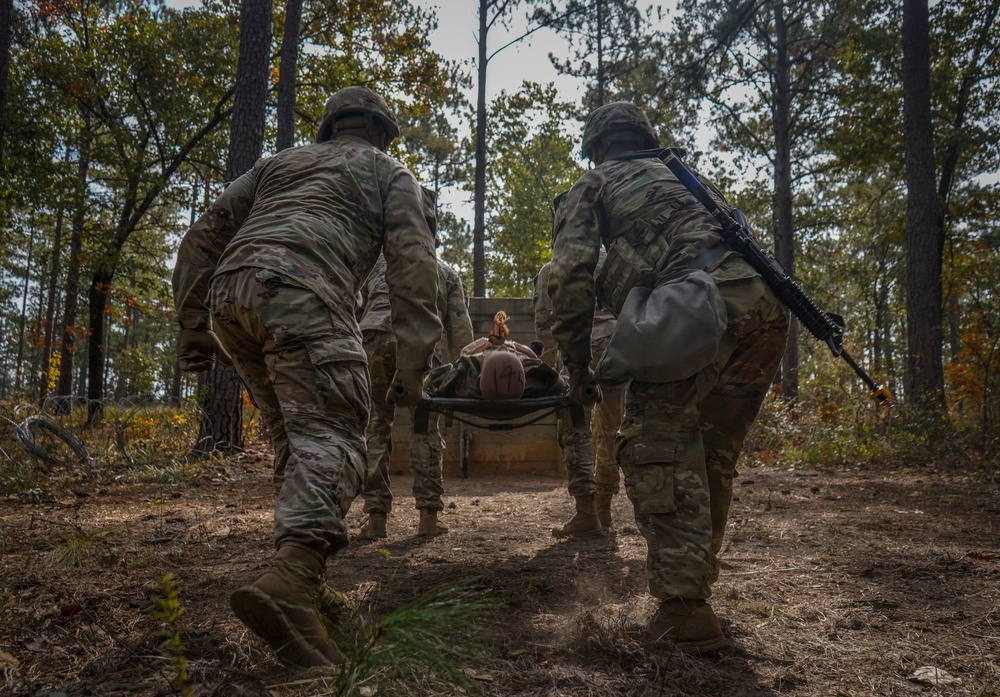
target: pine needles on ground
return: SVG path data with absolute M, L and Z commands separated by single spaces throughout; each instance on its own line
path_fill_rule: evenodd
M 337 697 L 349 697 L 357 694 L 361 683 L 385 683 L 396 680 L 412 685 L 434 679 L 447 681 L 472 693 L 479 692 L 479 686 L 462 669 L 460 662 L 471 660 L 481 653 L 488 641 L 490 631 L 483 619 L 496 610 L 497 604 L 488 597 L 490 591 L 472 581 L 466 581 L 433 590 L 373 623 L 359 614 L 354 616 L 353 626 L 340 625 L 335 632 L 340 647 L 346 658 L 336 681 L 333 694 Z

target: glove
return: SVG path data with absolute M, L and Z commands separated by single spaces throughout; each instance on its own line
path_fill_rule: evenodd
M 398 407 L 411 407 L 415 405 L 422 399 L 424 370 L 407 370 L 397 369 L 392 382 L 386 396 L 386 402 Z
M 601 402 L 603 398 L 601 390 L 595 381 L 593 372 L 588 365 L 574 365 L 569 365 L 570 399 L 585 407 L 590 407 Z
M 216 344 L 211 334 L 208 330 L 181 328 L 178 340 L 178 363 L 181 370 L 188 372 L 205 372 L 211 370 L 214 366 L 215 360 Z

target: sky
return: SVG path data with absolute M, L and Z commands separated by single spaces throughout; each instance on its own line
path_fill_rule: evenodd
M 487 71 L 487 102 L 493 101 L 502 91 L 514 92 L 520 88 L 522 81 L 527 80 L 543 84 L 554 83 L 562 98 L 567 101 L 575 101 L 582 96 L 583 83 L 578 79 L 558 74 L 548 57 L 550 52 L 561 58 L 569 57 L 569 49 L 566 41 L 552 31 L 543 29 L 516 43 L 506 47 L 490 60 Z M 475 81 L 475 61 L 478 54 L 477 36 L 479 28 L 478 0 L 412 0 L 415 6 L 435 11 L 439 27 L 429 35 L 431 48 L 445 58 L 466 63 L 468 71 Z M 491 28 L 487 40 L 490 54 L 526 32 L 526 9 L 520 8 L 512 13 L 509 29 L 498 23 Z M 472 216 L 470 194 L 457 190 L 441 192 L 440 201 L 457 215 L 471 222 Z M 676 0 L 665 0 L 655 3 L 645 0 L 638 0 L 638 5 L 643 12 L 648 7 L 658 5 L 664 8 L 666 15 L 668 6 L 674 6 Z M 472 105 L 476 103 L 476 86 L 474 80 L 466 95 Z M 568 125 L 574 135 L 579 135 L 583 124 Z M 665 15 L 662 28 L 667 29 L 669 17 Z
M 579 98 L 582 86 L 578 80 L 557 74 L 548 57 L 549 52 L 555 53 L 557 57 L 566 58 L 569 53 L 566 42 L 552 31 L 543 29 L 536 32 L 524 40 L 504 49 L 490 61 L 487 76 L 487 98 L 492 101 L 502 90 L 516 91 L 523 80 L 527 79 L 544 84 L 553 81 L 565 100 Z M 478 52 L 476 37 L 478 30 L 478 0 L 412 0 L 416 6 L 436 11 L 439 29 L 429 35 L 431 47 L 445 58 L 453 60 L 469 60 L 469 71 L 474 71 L 474 60 Z M 489 31 L 488 46 L 491 53 L 526 31 L 525 8 L 513 11 L 510 30 L 497 24 Z M 655 5 L 663 7 L 666 14 L 676 1 L 666 0 L 656 3 L 645 0 L 638 0 L 638 5 L 642 10 Z M 670 18 L 665 16 L 662 28 L 666 29 Z M 469 96 L 474 102 L 475 90 L 473 86 Z
M 574 79 L 558 75 L 547 55 L 551 51 L 564 56 L 566 44 L 551 30 L 540 30 L 522 41 L 505 48 L 490 61 L 487 74 L 487 98 L 490 102 L 503 90 L 516 91 L 525 79 L 542 83 L 555 82 L 564 98 L 572 98 L 578 88 Z M 414 0 L 414 5 L 436 11 L 439 28 L 429 36 L 431 48 L 449 60 L 467 61 L 470 74 L 475 75 L 475 59 L 478 53 L 477 36 L 479 27 L 477 0 Z M 525 32 L 526 25 L 523 8 L 512 15 L 510 30 L 498 24 L 489 30 L 488 49 L 492 52 Z M 475 85 L 469 95 L 471 102 L 475 100 Z

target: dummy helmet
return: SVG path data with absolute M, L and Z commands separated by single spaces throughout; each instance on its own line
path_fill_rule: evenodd
M 316 141 L 323 142 L 332 139 L 338 130 L 346 128 L 363 128 L 373 132 L 377 123 L 387 134 L 387 142 L 397 138 L 400 134 L 398 122 L 383 98 L 372 90 L 361 86 L 353 86 L 336 91 L 326 103 L 322 120 L 318 129 Z
M 483 358 L 479 385 L 483 398 L 488 400 L 519 399 L 523 394 L 525 386 L 525 375 L 523 365 L 516 354 L 502 347 L 486 351 Z
M 589 115 L 584 128 L 581 151 L 583 157 L 592 159 L 594 142 L 621 140 L 627 141 L 640 140 L 640 149 L 649 149 L 658 147 L 657 137 L 645 113 L 637 106 L 631 102 L 622 101 L 606 104 L 596 109 Z

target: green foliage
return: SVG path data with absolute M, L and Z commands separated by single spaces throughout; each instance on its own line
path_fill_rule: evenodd
M 428 35 L 437 23 L 432 13 L 405 0 L 350 0 L 339 4 L 313 1 L 303 4 L 303 49 L 300 55 L 300 70 L 297 103 L 309 106 L 302 112 L 314 114 L 313 118 L 304 118 L 297 129 L 301 140 L 313 140 L 325 99 L 335 90 L 361 83 L 384 94 L 400 119 L 428 118 L 457 100 L 456 86 L 465 78 L 459 69 L 441 58 L 429 45 Z M 394 154 L 403 156 L 402 145 L 393 143 Z
M 408 685 L 438 686 L 435 692 L 440 694 L 447 689 L 458 689 L 464 694 L 476 694 L 482 690 L 460 667 L 458 662 L 476 659 L 486 647 L 489 636 L 484 620 L 497 609 L 497 605 L 483 588 L 473 581 L 465 581 L 433 590 L 374 622 L 370 622 L 359 614 L 353 615 L 347 622 L 331 629 L 346 660 L 335 681 L 333 694 L 342 697 L 354 696 L 362 683 L 374 687 Z
M 201 459 L 191 454 L 198 437 L 200 414 L 193 399 L 185 400 L 176 407 L 141 399 L 106 403 L 103 424 L 86 427 L 87 411 L 85 406 L 76 407 L 66 415 L 46 415 L 83 442 L 90 456 L 90 463 L 85 466 L 67 449 L 65 453 L 55 450 L 58 444 L 54 438 L 40 444 L 60 456 L 55 464 L 43 462 L 31 456 L 14 437 L 14 426 L 36 411 L 32 408 L 0 402 L 0 478 L 0 496 L 17 496 L 30 500 L 46 500 L 78 484 L 81 479 L 95 480 L 99 483 L 129 481 L 164 484 L 181 484 L 208 471 L 224 467 L 224 462 L 215 458 Z M 244 410 L 244 430 L 248 446 L 267 441 L 267 434 L 259 428 L 256 409 L 248 408 Z
M 113 3 L 27 3 L 17 9 L 6 122 L 7 162 L 0 187 L 0 219 L 8 232 L 0 242 L 0 328 L 6 339 L 0 347 L 0 399 L 14 393 L 34 399 L 59 371 L 42 374 L 42 354 L 52 355 L 51 339 L 59 340 L 62 327 L 48 325 L 46 315 L 51 308 L 58 324 L 69 293 L 76 295 L 77 311 L 67 332 L 76 339 L 76 354 L 53 358 L 80 379 L 86 335 L 97 332 L 106 356 L 106 382 L 117 400 L 140 393 L 170 394 L 173 381 L 176 327 L 170 321 L 169 263 L 185 224 L 221 190 L 236 63 L 240 5 L 233 0 L 214 0 L 180 10 L 153 0 L 128 0 Z M 300 141 L 311 140 L 327 94 L 349 84 L 364 83 L 385 91 L 406 125 L 427 124 L 395 152 L 415 165 L 428 161 L 424 152 L 462 159 L 446 152 L 453 132 L 443 130 L 445 111 L 462 108 L 463 72 L 430 49 L 426 36 L 436 21 L 431 13 L 405 2 L 358 0 L 349 3 L 308 5 L 302 28 L 307 57 L 300 65 L 298 104 Z M 88 304 L 104 302 L 108 306 L 89 313 L 106 321 L 87 328 Z M 71 230 L 81 242 L 78 256 L 69 257 Z M 67 287 L 71 272 L 90 293 Z M 454 179 L 456 164 L 450 165 L 442 186 Z M 49 300 L 50 273 L 57 292 Z M 25 313 L 20 312 L 21 297 L 27 297 Z M 61 247 L 55 244 L 56 231 L 61 230 Z
M 440 257 L 458 271 L 462 279 L 468 297 L 473 280 L 472 275 L 473 261 L 472 256 L 472 230 L 470 225 L 450 211 L 445 210 L 439 212 L 438 221 L 438 230 L 441 242 L 438 252 Z
M 550 53 L 550 60 L 560 74 L 586 79 L 589 93 L 584 100 L 584 114 L 606 103 L 618 80 L 634 69 L 641 53 L 645 37 L 641 30 L 648 21 L 648 14 L 645 22 L 635 0 L 568 0 L 560 6 L 553 2 L 547 7 L 537 9 L 534 14 L 536 21 L 545 23 L 568 38 L 571 44 L 572 58 L 561 60 Z
M 566 134 L 565 122 L 572 117 L 572 105 L 559 100 L 554 85 L 544 86 L 526 81 L 519 92 L 512 94 L 504 92 L 491 105 L 488 134 L 490 152 L 496 153 L 489 170 L 487 198 L 487 276 L 492 295 L 506 297 L 531 297 L 532 278 L 551 255 L 550 242 L 554 195 L 568 189 L 583 172 L 574 158 L 575 140 Z
M 766 400 L 748 441 L 745 456 L 750 464 L 815 465 L 847 466 L 888 460 L 895 456 L 887 439 L 890 429 L 884 414 L 876 413 L 874 405 L 861 403 L 862 410 L 855 404 L 807 403 L 792 404 L 777 397 Z
M 168 669 L 171 688 L 184 697 L 189 697 L 194 691 L 188 680 L 187 660 L 184 654 L 184 647 L 180 632 L 181 622 L 185 609 L 180 600 L 180 591 L 174 575 L 168 572 L 160 580 L 160 587 L 163 597 L 159 599 L 158 607 L 152 614 L 164 624 L 160 632 L 162 639 L 160 647 L 164 654 L 159 660 Z
M 671 67 L 671 49 L 662 32 L 653 28 L 663 20 L 662 8 L 650 6 L 641 12 L 635 0 L 567 0 L 560 3 L 552 1 L 532 12 L 534 20 L 550 27 L 569 42 L 571 58 L 561 59 L 550 52 L 550 61 L 559 73 L 581 79 L 584 85 L 584 94 L 577 116 L 582 119 L 592 110 L 608 102 L 620 100 L 633 101 L 644 109 L 664 145 L 682 144 L 683 139 L 693 137 L 698 101 L 691 92 L 683 89 Z

